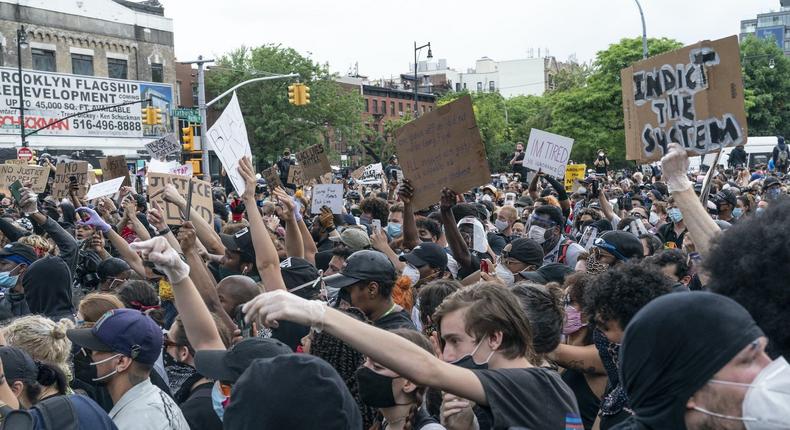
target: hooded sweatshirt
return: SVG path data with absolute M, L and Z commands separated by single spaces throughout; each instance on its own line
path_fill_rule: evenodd
M 72 303 L 72 276 L 67 264 L 59 257 L 46 257 L 36 261 L 29 266 L 22 279 L 22 283 L 25 293 L 25 297 L 31 313 L 44 315 L 56 321 L 61 318 L 73 318 L 75 312 Z

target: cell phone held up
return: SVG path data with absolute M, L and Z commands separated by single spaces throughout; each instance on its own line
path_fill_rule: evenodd
M 252 336 L 252 328 L 251 324 L 247 324 L 245 321 L 245 315 L 242 309 L 243 304 L 236 307 L 235 317 L 236 315 L 235 322 L 241 333 L 241 338 L 248 338 Z
M 9 186 L 9 190 L 11 193 L 15 202 L 18 203 L 21 201 L 21 194 L 20 190 L 23 186 L 21 182 L 17 180 L 10 185 Z

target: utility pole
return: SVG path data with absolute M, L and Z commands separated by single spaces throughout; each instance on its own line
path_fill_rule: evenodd
M 26 31 L 24 26 L 21 26 L 17 31 L 17 46 L 18 68 L 19 111 L 20 127 L 21 143 L 22 147 L 27 147 L 26 135 L 25 130 L 24 107 L 23 80 L 22 65 L 22 47 L 26 48 L 28 44 L 26 37 Z
M 208 182 L 211 182 L 211 176 L 209 158 L 209 154 L 207 144 L 208 140 L 207 135 L 207 109 L 205 97 L 205 88 L 204 63 L 213 63 L 214 59 L 208 59 L 204 60 L 201 54 L 197 60 L 184 62 L 181 64 L 197 64 L 198 70 L 198 105 L 201 118 L 200 130 L 202 158 L 203 179 Z
M 639 1 L 640 0 L 635 0 L 640 14 L 643 33 L 642 35 L 643 53 L 643 59 L 648 59 L 648 49 L 646 29 L 645 19 L 644 15 L 643 10 Z

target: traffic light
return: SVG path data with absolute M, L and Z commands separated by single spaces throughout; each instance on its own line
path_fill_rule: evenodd
M 191 159 L 187 161 L 192 164 L 193 172 L 194 175 L 198 175 L 202 174 L 202 169 L 201 171 L 202 165 L 202 159 Z
M 161 117 L 161 109 L 159 108 L 150 108 L 149 106 L 149 109 L 154 112 L 153 113 L 152 125 L 160 125 L 162 124 Z
M 294 105 L 298 105 L 299 99 L 299 91 L 297 87 L 298 84 L 293 84 L 288 86 L 288 99 L 290 104 Z
M 152 108 L 150 107 L 145 107 L 143 108 L 142 109 L 142 120 L 144 125 L 152 125 L 153 118 L 152 115 Z
M 193 151 L 194 139 L 194 132 L 193 128 L 190 124 L 189 126 L 181 129 L 182 133 L 183 151 Z
M 305 105 L 310 104 L 310 89 L 307 85 L 301 84 L 300 87 L 301 91 L 300 98 L 300 105 Z

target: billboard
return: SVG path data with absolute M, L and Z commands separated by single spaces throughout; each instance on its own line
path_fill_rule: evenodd
M 756 32 L 756 37 L 763 39 L 773 38 L 775 42 L 780 49 L 785 49 L 785 26 L 780 26 L 778 27 L 758 28 Z
M 22 80 L 26 131 L 31 131 L 51 124 L 59 119 L 79 112 L 148 98 L 152 98 L 152 106 L 161 109 L 161 125 L 151 126 L 142 124 L 141 104 L 133 104 L 76 116 L 40 131 L 39 135 L 137 138 L 159 136 L 173 130 L 172 120 L 168 112 L 173 108 L 173 89 L 171 84 L 145 82 L 29 70 L 22 70 Z M 19 74 L 15 68 L 0 67 L 0 134 L 19 135 Z

